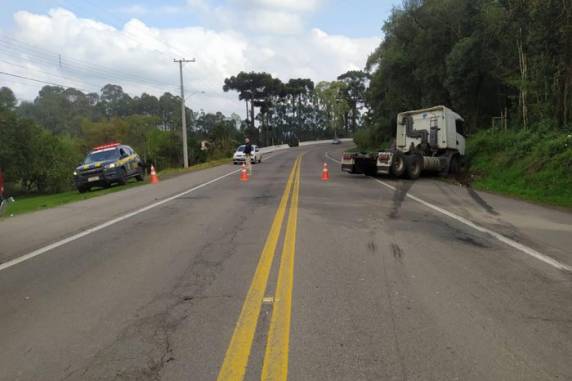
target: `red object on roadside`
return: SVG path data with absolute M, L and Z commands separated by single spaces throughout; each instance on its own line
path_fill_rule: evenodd
M 150 174 L 150 183 L 153 184 L 157 184 L 159 181 L 159 179 L 155 170 L 154 166 L 152 164 Z
M 328 168 L 327 163 L 324 163 L 322 173 L 321 180 L 324 181 L 328 181 L 330 177 Z
M 248 171 L 245 164 L 243 164 L 240 173 L 240 179 L 241 181 L 246 182 L 249 180 L 249 176 Z

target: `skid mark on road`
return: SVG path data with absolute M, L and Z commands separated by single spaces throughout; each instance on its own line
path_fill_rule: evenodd
M 377 248 L 375 242 L 372 240 L 371 239 L 368 243 L 368 247 L 369 251 L 374 252 L 376 252 Z
M 531 248 L 513 240 L 503 235 L 474 223 L 464 218 L 437 206 L 423 200 L 411 194 L 407 194 L 407 197 L 439 213 L 457 221 L 478 231 L 489 235 L 511 247 L 520 251 L 557 269 L 572 272 L 572 267 L 558 261 Z M 392 190 L 397 191 L 395 187 L 380 180 L 374 178 L 375 181 Z
M 466 188 L 468 193 L 475 202 L 479 205 L 488 213 L 497 216 L 500 214 L 489 204 L 469 185 Z
M 464 235 L 460 236 L 456 236 L 456 239 L 464 243 L 480 248 L 488 248 L 490 247 L 480 242 L 474 238 L 470 236 Z
M 400 183 L 396 191 L 393 196 L 393 204 L 391 212 L 387 215 L 392 219 L 399 219 L 399 212 L 404 201 L 414 182 L 409 181 L 405 181 Z
M 397 325 L 396 316 L 393 297 L 392 294 L 393 292 L 391 283 L 388 275 L 385 255 L 384 253 L 381 257 L 384 278 L 384 287 L 386 294 L 390 314 L 393 337 L 394 345 L 397 356 L 399 362 L 401 373 L 401 381 L 408 381 L 408 375 L 404 357 L 399 338 L 400 338 Z M 401 254 L 401 249 L 397 246 L 398 249 Z M 393 254 L 395 258 L 395 250 Z M 393 250 L 394 245 L 392 245 Z
M 511 247 L 536 259 L 557 269 L 565 271 L 572 272 L 572 266 L 562 263 L 551 257 L 537 251 L 532 248 L 511 239 L 501 234 L 476 224 L 469 220 L 419 198 L 409 193 L 405 196 L 437 212 L 478 231 L 489 235 Z M 395 192 L 399 192 L 397 188 L 381 180 L 371 177 L 377 182 L 389 189 Z M 340 164 L 340 161 L 332 158 L 328 153 L 325 153 L 326 158 Z
M 401 262 L 404 255 L 403 251 L 399 245 L 392 242 L 391 247 L 393 255 L 393 256 L 397 261 Z

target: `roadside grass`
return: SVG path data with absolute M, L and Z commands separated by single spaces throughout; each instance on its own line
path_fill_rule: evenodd
M 51 208 L 75 202 L 89 199 L 137 187 L 145 184 L 145 182 L 136 182 L 133 180 L 124 186 L 113 186 L 107 189 L 98 188 L 82 194 L 77 191 L 69 191 L 60 193 L 44 195 L 25 195 L 15 197 L 15 202 L 8 204 L 7 208 L 5 212 L 5 216 L 18 215 L 44 209 Z
M 0 216 L 0 219 L 10 216 L 14 216 L 55 207 L 89 199 L 121 191 L 148 184 L 149 176 L 147 176 L 145 182 L 137 182 L 131 179 L 128 184 L 123 186 L 119 186 L 115 185 L 110 188 L 104 189 L 98 188 L 86 193 L 81 194 L 77 191 L 69 191 L 60 193 L 44 195 L 26 195 L 15 197 L 15 202 L 8 204 L 4 216 Z M 195 165 L 188 168 L 171 168 L 159 171 L 158 172 L 159 179 L 165 179 L 226 164 L 230 162 L 231 158 L 222 158 Z
M 568 133 L 539 127 L 535 130 L 523 131 L 484 131 L 476 134 L 468 139 L 468 154 L 471 161 L 471 171 L 474 177 L 473 186 L 478 189 L 511 196 L 530 201 L 568 208 L 572 208 L 572 136 Z

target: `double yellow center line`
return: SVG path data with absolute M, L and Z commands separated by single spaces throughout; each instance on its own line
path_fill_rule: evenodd
M 300 167 L 301 157 L 297 158 L 291 171 L 255 272 L 221 368 L 217 380 L 222 381 L 233 380 L 242 381 L 245 375 L 268 280 L 289 201 L 291 196 L 289 212 L 277 283 L 262 372 L 262 380 L 286 380 L 288 369 L 288 354 L 291 313 L 295 248 L 300 182 Z

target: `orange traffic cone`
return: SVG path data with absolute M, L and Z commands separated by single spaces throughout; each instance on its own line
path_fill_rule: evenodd
M 244 182 L 247 182 L 249 179 L 249 175 L 245 164 L 243 164 L 240 173 L 240 180 Z
M 152 164 L 150 174 L 150 182 L 151 184 L 155 184 L 159 183 L 159 179 L 155 170 L 154 166 Z
M 324 163 L 322 172 L 321 179 L 323 181 L 328 181 L 330 177 L 328 168 L 327 163 Z

